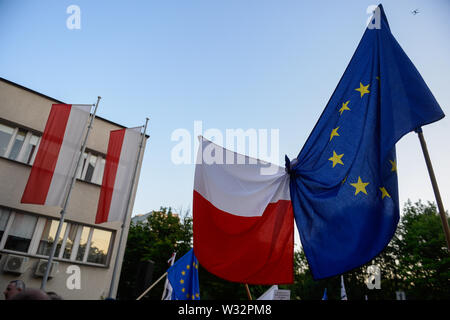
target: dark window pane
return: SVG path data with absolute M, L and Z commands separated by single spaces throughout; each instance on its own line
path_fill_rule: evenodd
M 35 216 L 27 215 L 19 213 L 15 213 L 14 220 L 10 229 L 7 240 L 5 245 L 5 249 L 13 250 L 16 251 L 27 252 L 29 247 L 34 230 L 36 225 L 37 219 Z

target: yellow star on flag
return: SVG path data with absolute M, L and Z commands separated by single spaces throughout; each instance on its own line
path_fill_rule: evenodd
M 360 81 L 360 87 L 356 89 L 355 90 L 360 92 L 361 96 L 361 98 L 365 95 L 363 94 L 370 93 L 370 91 L 368 89 L 368 87 L 371 85 L 369 84 L 366 86 L 364 86 Z
M 333 156 L 328 159 L 328 160 L 333 162 L 333 169 L 339 162 L 339 164 L 344 165 L 344 164 L 341 159 L 342 158 L 344 154 L 339 154 L 341 155 L 336 154 L 336 153 L 333 149 Z
M 365 188 L 369 183 L 369 182 L 366 183 L 362 182 L 361 178 L 359 177 L 358 176 L 358 181 L 355 183 L 350 183 L 354 188 L 355 186 L 355 196 L 360 192 L 362 192 L 366 194 L 367 196 L 367 192 Z
M 339 133 L 336 131 L 341 127 L 336 127 L 338 128 L 333 129 L 330 135 L 330 142 L 334 136 L 339 136 Z
M 185 271 L 183 271 L 180 273 L 184 276 L 185 275 Z
M 387 197 L 391 198 L 391 197 L 387 191 L 384 187 L 380 187 L 379 189 L 381 190 L 382 194 L 382 199 L 387 196 Z
M 339 111 L 341 116 L 342 114 L 345 110 L 349 110 L 350 112 L 350 108 L 348 107 L 348 103 L 351 101 L 348 101 L 344 103 L 343 102 L 342 106 Z
M 180 284 L 183 284 L 184 282 L 184 280 L 182 278 L 180 281 Z
M 391 171 L 392 172 L 396 172 L 397 170 L 397 165 L 395 160 L 389 160 L 392 166 Z

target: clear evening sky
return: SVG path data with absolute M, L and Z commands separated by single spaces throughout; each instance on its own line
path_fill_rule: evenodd
M 194 139 L 194 120 L 202 121 L 203 129 L 216 128 L 225 133 L 225 129 L 280 129 L 279 165 L 284 165 L 284 155 L 296 157 L 333 92 L 361 38 L 368 18 L 367 6 L 379 4 L 373 1 L 227 0 L 154 0 L 150 1 L 62 0 L 19 1 L 0 0 L 0 76 L 24 86 L 68 103 L 94 103 L 98 95 L 102 96 L 98 115 L 128 127 L 143 125 L 146 116 L 150 118 L 148 132 L 151 136 L 147 145 L 133 214 L 145 213 L 163 206 L 186 210 L 192 206 L 194 165 L 174 165 L 171 160 L 171 150 L 177 143 L 171 140 L 172 131 L 181 128 L 188 130 Z M 393 34 L 420 72 L 447 116 L 439 122 L 423 127 L 445 207 L 450 208 L 450 3 L 446 0 L 384 0 L 383 4 Z M 400 201 L 435 200 L 417 136 L 411 132 L 397 144 L 397 155 Z M 73 4 L 81 9 L 81 29 L 68 29 L 66 8 Z

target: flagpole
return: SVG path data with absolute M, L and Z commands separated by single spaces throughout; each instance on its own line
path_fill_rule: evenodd
M 80 154 L 77 161 L 75 171 L 72 177 L 71 181 L 62 209 L 60 213 L 60 218 L 58 226 L 54 240 L 52 246 L 47 265 L 41 284 L 41 290 L 45 291 L 46 286 L 48 279 L 49 274 L 53 260 L 56 250 L 59 238 L 64 221 L 66 211 L 68 203 L 70 199 L 71 193 L 76 180 L 77 171 L 86 148 L 87 141 L 95 118 L 97 109 L 101 98 L 99 95 L 93 113 L 90 117 L 90 119 L 86 134 L 82 145 Z
M 128 197 L 125 214 L 122 222 L 121 229 L 121 233 L 117 250 L 113 273 L 110 286 L 108 297 L 113 299 L 113 292 L 114 292 L 118 269 L 118 263 L 122 244 L 124 236 L 124 232 L 127 219 L 133 191 L 137 172 L 144 140 L 145 138 L 147 126 L 149 118 L 146 118 L 146 120 L 139 147 L 138 154 L 135 167 L 134 169 L 132 181 Z
M 166 272 L 158 279 L 142 293 L 136 300 L 139 300 L 146 294 L 158 283 L 165 277 L 168 275 L 168 272 Z
M 249 300 L 253 300 L 252 297 L 250 290 L 247 283 L 246 285 L 245 283 L 245 287 L 247 295 Z
M 450 234 L 449 227 L 446 214 L 440 194 L 436 178 L 434 172 L 429 154 L 423 133 L 422 129 L 421 127 L 415 130 L 418 135 L 422 149 L 427 167 L 436 200 L 438 207 L 445 236 L 447 245 L 447 250 L 450 251 Z

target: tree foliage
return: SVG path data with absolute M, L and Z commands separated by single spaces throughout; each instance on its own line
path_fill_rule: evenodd
M 364 300 L 366 296 L 370 300 L 377 299 L 396 300 L 396 291 L 404 291 L 407 299 L 450 299 L 450 256 L 447 250 L 445 239 L 439 215 L 433 203 L 424 204 L 420 201 L 414 204 L 409 201 L 404 206 L 400 222 L 393 238 L 383 252 L 376 257 L 369 263 L 344 274 L 344 281 L 348 299 Z M 340 276 L 314 281 L 307 265 L 307 261 L 303 251 L 295 253 L 296 267 L 295 283 L 290 286 L 294 297 L 307 300 L 320 300 L 326 287 L 329 299 L 340 299 Z M 378 265 L 381 270 L 381 290 L 374 289 L 369 290 L 365 282 L 367 278 L 367 269 L 368 265 Z
M 192 246 L 192 219 L 187 212 L 182 216 L 173 213 L 171 208 L 167 208 L 161 207 L 159 211 L 154 211 L 149 216 L 146 222 L 140 222 L 136 224 L 131 224 L 130 226 L 121 275 L 118 294 L 119 299 L 135 299 L 142 292 L 136 292 L 136 288 L 141 287 L 139 282 L 143 279 L 137 279 L 138 269 L 142 262 L 150 260 L 154 262 L 153 276 L 153 280 L 157 279 L 167 271 L 168 267 L 168 262 L 173 252 L 177 252 L 177 257 L 180 257 L 189 251 Z M 150 299 L 161 299 L 164 286 L 164 281 L 160 281 L 160 283 L 152 289 L 146 297 Z
M 377 299 L 392 300 L 396 299 L 396 291 L 404 290 L 407 299 L 450 299 L 450 256 L 446 244 L 439 215 L 433 203 L 424 204 L 420 201 L 413 204 L 409 200 L 405 205 L 396 233 L 386 248 L 369 263 L 344 274 L 344 279 L 347 296 L 349 300 Z M 173 214 L 171 208 L 162 208 L 150 216 L 147 223 L 139 223 L 130 227 L 121 278 L 119 294 L 121 299 L 136 298 L 132 292 L 140 279 L 135 279 L 137 266 L 140 261 L 151 260 L 155 262 L 153 281 L 168 270 L 167 261 L 175 250 L 178 258 L 185 254 L 192 246 L 192 217 L 188 214 L 181 217 Z M 313 280 L 304 252 L 300 250 L 294 253 L 294 283 L 290 285 L 279 285 L 281 289 L 291 289 L 291 299 L 321 300 L 325 287 L 330 300 L 340 300 L 340 276 L 333 277 L 317 281 Z M 201 298 L 206 300 L 237 299 L 247 300 L 247 295 L 243 284 L 225 281 L 209 273 L 200 264 L 199 273 Z M 381 270 L 381 289 L 368 289 L 365 282 L 367 278 L 367 269 L 368 265 L 378 265 Z M 161 299 L 164 280 L 148 294 L 147 299 Z M 271 287 L 251 285 L 250 289 L 254 300 Z

